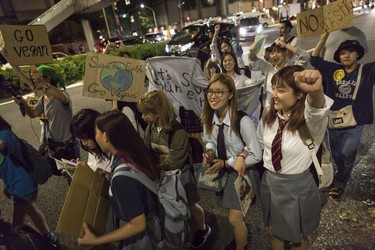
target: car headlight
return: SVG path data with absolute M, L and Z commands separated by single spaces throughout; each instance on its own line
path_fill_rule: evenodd
M 262 33 L 263 28 L 262 25 L 258 25 L 257 29 L 256 30 L 257 33 Z
M 245 29 L 241 27 L 239 30 L 240 37 L 241 36 L 246 36 L 246 29 Z
M 186 44 L 181 47 L 180 52 L 183 53 L 187 51 L 192 47 L 193 43 L 194 42 L 189 42 L 191 43 Z

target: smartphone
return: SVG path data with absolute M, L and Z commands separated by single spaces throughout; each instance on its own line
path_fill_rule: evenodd
M 78 166 L 78 163 L 71 161 L 70 161 L 66 159 L 62 158 L 61 160 L 69 165 L 76 167 Z

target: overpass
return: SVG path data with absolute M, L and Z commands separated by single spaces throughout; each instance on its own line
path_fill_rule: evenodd
M 86 13 L 95 12 L 110 5 L 115 1 L 112 0 L 62 0 L 56 4 L 29 23 L 29 25 L 45 25 L 48 32 L 54 28 L 69 17 L 75 13 Z M 86 20 L 82 19 L 82 25 L 88 46 L 88 49 L 92 51 L 94 50 L 94 42 L 95 40 L 91 30 L 90 23 Z

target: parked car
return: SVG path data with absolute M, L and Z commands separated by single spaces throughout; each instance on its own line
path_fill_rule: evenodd
M 54 60 L 63 60 L 64 58 L 70 56 L 62 52 L 52 52 L 52 56 Z
M 243 13 L 240 17 L 240 18 L 251 17 L 258 17 L 259 21 L 262 25 L 264 29 L 268 28 L 269 26 L 274 24 L 274 18 L 273 18 L 266 13 L 262 12 L 250 12 L 246 13 Z
M 258 17 L 244 17 L 240 19 L 240 26 L 239 33 L 240 41 L 245 41 L 250 40 L 250 39 L 255 37 L 255 35 L 261 34 L 263 30 L 263 26 L 262 25 L 259 21 Z
M 131 37 L 126 37 L 122 39 L 122 43 L 126 46 L 127 45 L 134 45 L 138 44 L 151 43 L 151 41 L 147 39 L 142 36 L 129 36 Z
M 152 42 L 160 42 L 167 41 L 167 36 L 161 32 L 151 32 L 153 33 L 149 33 L 145 34 L 145 38 L 151 41 Z
M 178 55 L 182 56 L 184 55 L 197 56 L 188 53 L 191 49 L 194 53 L 198 53 L 200 49 L 210 44 L 211 40 L 208 34 L 209 29 L 216 23 L 211 24 L 207 23 L 199 23 L 186 26 L 171 39 L 166 46 L 165 51 L 167 55 Z M 230 31 L 234 27 L 234 23 L 220 23 L 219 37 L 232 37 Z

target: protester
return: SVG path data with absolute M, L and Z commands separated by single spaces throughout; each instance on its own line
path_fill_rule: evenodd
M 215 58 L 221 60 L 224 53 L 231 53 L 229 52 L 235 53 L 235 57 L 238 64 L 241 69 L 244 68 L 244 63 L 241 56 L 242 56 L 238 49 L 235 51 L 229 39 L 223 39 L 220 44 L 220 48 L 219 50 L 218 43 L 218 37 L 220 29 L 220 24 L 216 24 L 218 25 L 215 25 L 215 32 L 211 42 L 210 47 L 212 57 L 210 58 Z
M 167 171 L 179 169 L 182 171 L 181 177 L 181 181 L 184 187 L 186 194 L 190 211 L 193 219 L 196 222 L 198 229 L 192 241 L 192 248 L 198 248 L 202 246 L 211 232 L 211 228 L 205 223 L 205 215 L 203 210 L 198 203 L 199 197 L 195 180 L 189 165 L 189 152 L 190 148 L 187 131 L 180 129 L 173 132 L 172 138 L 169 138 L 174 126 L 178 125 L 176 118 L 177 116 L 165 93 L 159 90 L 155 90 L 145 94 L 140 100 L 137 107 L 142 114 L 142 118 L 149 124 L 145 131 L 144 140 L 147 147 L 153 152 L 157 159 L 158 165 L 160 170 Z
M 95 119 L 101 114 L 97 111 L 92 109 L 82 109 L 73 116 L 70 128 L 71 133 L 80 141 L 82 149 L 88 152 L 88 156 L 87 165 L 93 169 L 95 172 L 97 168 L 101 169 L 107 173 L 111 173 L 111 159 L 109 154 L 103 152 L 99 146 L 95 139 Z
M 157 196 L 137 180 L 127 176 L 119 176 L 112 178 L 110 185 L 110 201 L 112 209 L 119 221 L 119 225 L 115 230 L 100 236 L 96 236 L 91 231 L 86 223 L 84 223 L 85 236 L 78 239 L 78 243 L 84 245 L 99 245 L 118 242 L 118 249 L 156 249 L 157 243 L 161 240 L 160 235 L 160 225 L 155 224 L 157 216 Z M 112 175 L 116 168 L 124 165 L 136 171 L 140 171 L 153 181 L 158 180 L 159 172 L 155 163 L 151 155 L 145 146 L 141 138 L 135 130 L 127 117 L 122 113 L 118 111 L 109 111 L 97 117 L 96 121 L 95 138 L 100 147 L 103 152 L 121 158 L 120 162 L 112 163 Z
M 337 167 L 337 171 L 333 182 L 333 186 L 329 194 L 333 198 L 337 199 L 341 197 L 350 179 L 364 126 L 364 124 L 373 124 L 373 105 L 372 96 L 373 86 L 375 82 L 375 62 L 363 64 L 362 74 L 358 83 L 358 76 L 360 69 L 360 64 L 357 62 L 365 55 L 365 49 L 357 40 L 346 40 L 339 45 L 333 57 L 337 63 L 328 62 L 319 57 L 321 51 L 330 33 L 325 32 L 321 36 L 311 56 L 311 63 L 316 69 L 320 71 L 325 81 L 325 93 L 334 100 L 331 111 L 339 110 L 348 105 L 352 105 L 352 111 L 356 122 L 356 126 L 350 126 L 338 129 L 330 128 L 328 131 L 330 145 L 332 156 Z M 353 101 L 352 99 L 356 84 L 360 84 L 358 90 L 357 98 Z
M 237 62 L 233 53 L 223 53 L 223 57 L 221 62 L 222 72 L 227 74 L 227 75 L 231 76 L 234 81 L 236 89 L 238 90 L 245 87 L 253 87 L 253 91 L 250 95 L 250 91 L 246 97 L 246 100 L 238 98 L 239 103 L 238 104 L 244 112 L 251 117 L 253 121 L 257 124 L 260 115 L 261 105 L 259 98 L 261 91 L 261 85 L 256 80 L 250 79 L 245 75 L 240 72 Z M 241 102 L 245 102 L 245 105 L 243 107 Z M 252 99 L 255 98 L 256 100 Z
M 279 32 L 280 37 L 279 38 L 275 40 L 275 44 L 278 40 L 284 42 L 287 44 L 289 44 L 294 47 L 299 47 L 299 42 L 298 38 L 292 35 L 292 32 L 293 26 L 290 20 L 286 19 L 280 21 Z M 293 65 L 296 60 L 298 60 L 298 55 L 289 50 L 287 50 L 287 55 L 290 62 L 290 65 Z
M 38 185 L 27 171 L 22 165 L 21 161 L 26 161 L 25 157 L 22 153 L 22 146 L 21 142 L 16 135 L 12 132 L 10 124 L 8 124 L 0 115 L 0 177 L 3 182 L 3 188 L 2 190 L 6 197 L 13 200 L 13 210 L 12 221 L 11 223 L 13 228 L 27 223 L 25 219 L 26 215 L 29 216 L 31 220 L 37 228 L 51 243 L 56 244 L 58 240 L 56 235 L 49 229 L 44 215 L 36 205 L 36 202 L 38 194 Z
M 240 120 L 240 128 L 236 127 L 238 105 L 237 104 L 236 90 L 233 79 L 226 74 L 221 73 L 213 75 L 206 90 L 202 118 L 203 130 L 203 138 L 205 146 L 205 153 L 203 161 L 203 165 L 208 165 L 214 156 L 213 164 L 206 171 L 207 174 L 214 174 L 221 170 L 227 172 L 229 176 L 224 188 L 222 202 L 223 207 L 228 209 L 228 220 L 233 229 L 234 235 L 234 240 L 227 245 L 224 249 L 244 249 L 247 244 L 247 238 L 248 232 L 243 220 L 245 219 L 234 187 L 234 183 L 238 175 L 250 175 L 255 189 L 257 188 L 253 181 L 256 175 L 256 169 L 250 167 L 261 160 L 261 148 L 257 138 L 255 126 L 249 117 L 245 116 Z M 219 140 L 219 133 L 221 133 L 220 137 L 225 141 Z
M 290 20 L 286 19 L 280 21 L 279 32 L 279 36 L 280 36 L 277 40 L 281 38 L 282 41 L 293 46 L 297 46 L 298 38 L 294 36 L 291 33 L 292 28 L 293 30 L 293 26 Z
M 278 40 L 278 43 L 273 43 L 270 47 L 270 57 L 268 61 L 257 57 L 255 53 L 255 43 L 251 44 L 249 50 L 249 62 L 251 70 L 260 71 L 266 76 L 264 81 L 262 103 L 263 107 L 268 108 L 270 104 L 272 98 L 271 91 L 272 93 L 271 80 L 273 75 L 278 71 L 288 65 L 294 65 L 292 64 L 301 65 L 306 65 L 309 61 L 310 55 L 305 51 L 301 49 L 295 47 L 287 43 Z M 289 61 L 287 54 L 287 48 L 298 56 L 298 59 L 293 62 Z
M 366 36 L 363 31 L 354 26 L 352 26 L 352 27 L 339 30 L 337 30 L 330 32 L 328 37 L 322 50 L 321 51 L 324 56 L 324 60 L 327 61 L 331 62 L 335 62 L 334 58 L 334 54 L 341 43 L 347 40 L 355 40 L 359 42 L 364 49 L 366 55 L 367 51 L 368 53 L 369 47 L 367 41 Z
M 65 90 L 65 82 L 52 66 L 44 65 L 40 65 L 32 74 L 32 79 L 25 77 L 27 79 L 35 85 L 35 91 L 42 91 L 43 95 L 39 99 L 37 103 L 34 107 L 28 105 L 26 101 L 20 96 L 14 99 L 17 104 L 23 106 L 27 115 L 33 118 L 39 117 L 40 115 L 44 114 L 42 134 L 43 138 L 42 139 L 43 144 L 40 148 L 40 153 L 47 153 L 57 159 L 64 158 L 69 160 L 77 158 L 79 155 L 79 151 L 77 143 L 70 131 L 70 126 L 72 118 L 72 103 L 69 95 Z M 55 161 L 51 158 L 47 157 L 50 163 L 54 167 L 54 174 L 61 175 L 61 174 L 57 169 Z M 46 145 L 46 149 L 44 148 L 44 144 Z
M 251 85 L 253 84 L 252 80 L 248 78 L 248 77 L 241 73 L 239 66 L 234 53 L 232 52 L 225 52 L 222 57 L 221 64 L 222 71 L 233 78 L 235 85 L 236 88 L 239 88 Z
M 292 242 L 292 249 L 308 249 L 307 235 L 319 227 L 321 208 L 319 191 L 316 183 L 309 169 L 312 162 L 310 151 L 304 144 L 299 135 L 298 129 L 305 123 L 311 134 L 317 147 L 322 143 L 326 129 L 329 109 L 333 102 L 330 98 L 324 96 L 322 84 L 322 77 L 317 70 L 305 70 L 300 66 L 287 66 L 276 73 L 272 78 L 272 98 L 269 109 L 258 128 L 258 136 L 264 150 L 263 156 L 264 166 L 266 170 L 261 180 L 261 200 L 264 222 L 268 230 L 272 249 L 285 249 L 284 241 Z
M 212 76 L 217 73 L 221 73 L 221 62 L 217 59 L 209 59 L 205 65 L 204 70 L 205 75 L 207 76 L 208 80 L 211 79 Z

